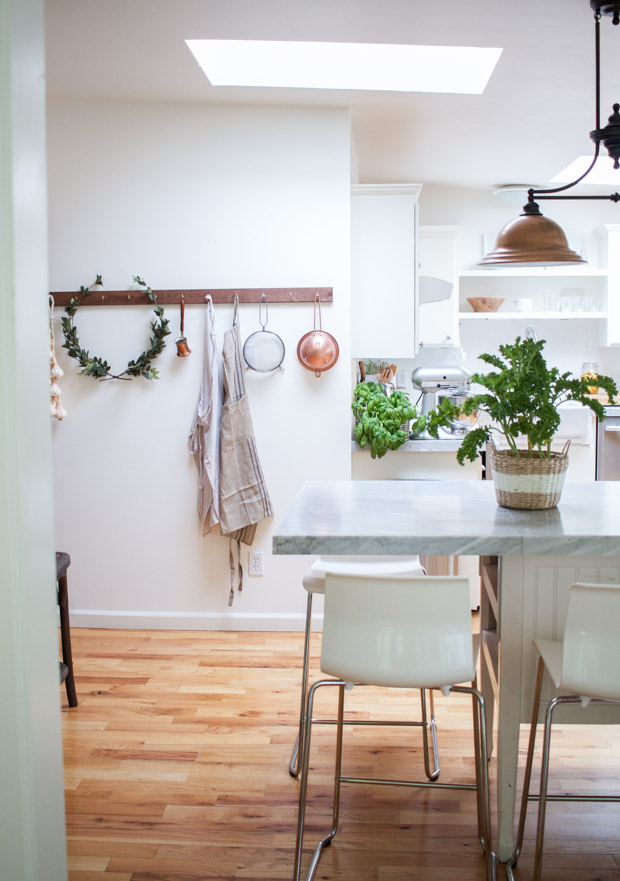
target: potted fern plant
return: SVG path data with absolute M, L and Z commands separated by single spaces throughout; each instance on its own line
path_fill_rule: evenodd
M 559 453 L 551 450 L 552 441 L 560 423 L 559 405 L 567 401 L 579 402 L 593 410 L 598 420 L 604 419 L 603 405 L 588 392 L 593 380 L 577 378 L 554 367 L 548 367 L 542 353 L 546 341 L 517 338 L 514 343 L 499 346 L 499 355 L 481 354 L 480 359 L 495 369 L 487 373 L 472 374 L 471 383 L 482 387 L 457 408 L 446 399 L 427 417 L 429 434 L 438 437 L 438 428 L 460 415 L 470 415 L 475 411 L 486 413 L 490 420 L 489 424 L 479 425 L 466 434 L 457 453 L 457 459 L 462 466 L 466 458 L 475 461 L 481 446 L 491 442 L 490 460 L 497 500 L 503 507 L 529 509 L 553 508 L 559 501 L 568 463 L 568 447 Z M 614 396 L 618 390 L 613 378 L 599 374 L 597 383 L 608 395 L 610 404 L 615 403 Z M 493 441 L 494 432 L 503 437 L 508 449 L 498 449 Z

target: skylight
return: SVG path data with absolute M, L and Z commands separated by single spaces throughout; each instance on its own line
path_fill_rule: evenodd
M 600 154 L 596 163 L 584 182 L 588 184 L 620 186 L 620 170 L 613 169 L 613 161 L 611 157 Z M 585 173 L 592 161 L 592 155 L 588 156 L 582 155 L 551 179 L 551 183 L 568 183 L 575 180 Z
M 189 39 L 186 43 L 213 86 L 240 86 L 385 91 L 428 92 L 482 94 L 503 49 L 450 46 L 423 46 L 392 44 Z

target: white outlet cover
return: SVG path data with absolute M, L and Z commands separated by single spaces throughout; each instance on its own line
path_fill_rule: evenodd
M 248 575 L 258 577 L 263 575 L 263 551 L 249 551 L 248 562 Z

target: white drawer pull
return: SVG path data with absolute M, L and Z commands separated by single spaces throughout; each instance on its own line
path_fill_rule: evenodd
M 620 425 L 611 425 L 607 426 L 608 425 L 604 426 L 604 431 L 607 432 L 616 432 L 614 433 L 620 432 Z

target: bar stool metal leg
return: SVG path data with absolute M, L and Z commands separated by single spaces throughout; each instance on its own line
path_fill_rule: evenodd
M 440 770 L 437 737 L 437 730 L 434 709 L 434 699 L 432 690 L 428 690 L 430 713 L 430 722 L 428 719 L 426 705 L 426 690 L 421 688 L 420 693 L 424 755 L 424 761 L 425 773 L 429 780 L 436 780 L 439 776 Z M 431 734 L 431 740 L 433 756 L 433 766 L 431 769 L 428 737 L 429 729 Z
M 514 876 L 512 870 L 517 864 L 522 849 L 530 788 L 532 770 L 541 692 L 544 670 L 543 658 L 539 657 L 533 701 L 528 748 L 524 775 L 523 790 L 515 848 L 511 858 L 506 866 L 506 873 L 509 881 L 514 881 Z
M 331 830 L 316 845 L 305 881 L 311 881 L 315 874 L 323 848 L 328 847 L 338 830 L 341 773 L 345 682 L 341 680 L 321 680 L 313 684 L 308 695 L 308 713 L 306 725 L 306 732 L 303 739 L 303 752 L 301 762 L 301 778 L 294 873 L 294 881 L 299 881 L 303 848 L 303 839 L 308 778 L 311 734 L 311 723 L 314 697 L 318 688 L 322 686 L 337 686 L 339 690 L 337 718 L 337 732 L 334 777 L 334 787 Z
M 308 591 L 307 600 L 306 619 L 302 673 L 299 720 L 297 737 L 295 745 L 293 749 L 289 766 L 289 772 L 291 776 L 297 777 L 300 771 L 301 763 L 300 761 L 303 750 L 303 745 L 302 741 L 305 724 L 307 705 L 308 679 L 312 604 L 313 595 L 311 591 Z
M 335 686 L 339 688 L 339 694 L 336 724 L 337 730 L 332 818 L 331 830 L 316 844 L 304 881 L 313 881 L 323 849 L 330 845 L 338 830 L 341 782 L 381 785 L 398 785 L 408 787 L 451 789 L 461 790 L 476 789 L 479 838 L 485 857 L 486 881 L 496 881 L 496 855 L 492 849 L 485 708 L 484 699 L 473 682 L 471 687 L 453 686 L 450 691 L 471 694 L 475 745 L 476 785 L 467 784 L 386 780 L 342 776 L 342 748 L 344 721 L 344 703 L 345 681 L 328 679 L 315 682 L 309 691 L 301 760 L 299 805 L 293 881 L 300 881 L 309 772 L 312 723 L 318 721 L 312 717 L 315 692 L 323 686 Z
M 484 697 L 478 690 L 476 680 L 471 687 L 459 686 L 452 686 L 450 692 L 467 693 L 472 694 L 473 718 L 473 728 L 475 752 L 476 786 L 478 826 L 480 843 L 485 856 L 485 865 L 487 881 L 496 881 L 497 856 L 492 849 L 492 841 L 488 768 L 488 753 L 486 731 L 486 710 Z M 442 784 L 430 782 L 427 786 L 441 788 Z M 454 784 L 454 788 L 461 788 Z

